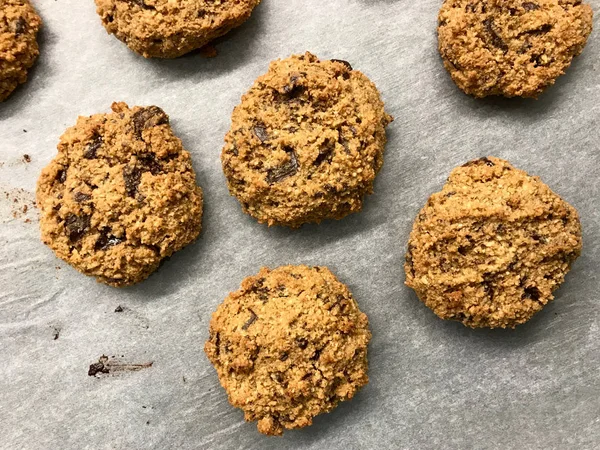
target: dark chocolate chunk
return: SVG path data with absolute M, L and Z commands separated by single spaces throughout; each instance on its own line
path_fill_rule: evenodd
M 538 301 L 541 295 L 541 294 L 540 290 L 536 287 L 535 286 L 531 286 L 526 288 L 525 287 L 524 293 L 522 297 L 524 299 L 531 299 L 535 301 Z
M 57 171 L 56 180 L 59 181 L 60 183 L 64 183 L 66 181 L 67 175 L 67 171 L 64 169 Z
M 320 358 L 321 352 L 322 350 L 317 349 L 314 353 L 311 358 L 313 360 L 318 360 Z
M 300 348 L 301 349 L 303 350 L 307 348 L 308 344 L 308 340 L 304 338 L 300 337 L 301 338 L 296 338 L 296 342 Z
M 294 150 L 289 147 L 283 148 L 290 157 L 289 161 L 277 167 L 268 170 L 267 173 L 266 180 L 268 184 L 273 184 L 281 181 L 289 177 L 294 175 L 298 172 L 299 168 L 299 164 Z
M 283 99 L 288 101 L 297 98 L 303 94 L 305 90 L 305 87 L 298 83 L 299 76 L 295 75 L 291 75 L 289 83 L 283 88 Z
M 493 162 L 486 157 L 483 157 L 478 159 L 470 161 L 462 165 L 462 167 L 467 167 L 484 164 L 490 167 L 494 167 L 495 165 Z
M 125 167 L 123 170 L 123 177 L 124 179 L 126 192 L 129 197 L 135 198 L 139 184 L 140 184 L 142 172 L 136 167 Z
M 90 215 L 83 215 L 79 216 L 72 214 L 68 214 L 65 220 L 65 226 L 67 234 L 71 242 L 75 242 L 82 238 L 89 230 L 90 224 Z
M 18 36 L 22 34 L 26 31 L 27 27 L 27 23 L 24 18 L 20 17 L 13 22 L 13 30 L 16 36 Z
M 100 231 L 100 235 L 96 242 L 94 247 L 96 251 L 101 250 L 106 250 L 111 247 L 123 243 L 124 239 L 115 236 L 111 234 L 112 229 L 105 227 Z
M 248 309 L 251 314 L 250 320 L 249 318 L 242 327 L 242 330 L 246 330 L 256 321 L 258 317 L 254 312 L 251 308 Z
M 103 137 L 100 135 L 95 135 L 92 140 L 88 145 L 86 149 L 84 150 L 83 157 L 87 159 L 95 159 L 97 155 L 97 150 L 102 146 L 103 142 Z
M 137 156 L 139 162 L 142 168 L 145 169 L 155 175 L 159 174 L 161 172 L 162 168 L 161 164 L 157 161 L 155 153 L 144 153 L 146 154 L 141 154 Z
M 490 43 L 494 46 L 504 51 L 504 52 L 508 51 L 508 45 L 506 44 L 495 30 L 494 19 L 491 17 L 489 17 L 482 22 L 484 27 L 488 34 L 490 39 Z
M 85 202 L 91 199 L 91 196 L 87 194 L 81 192 L 77 192 L 73 194 L 73 200 L 79 203 Z
M 348 68 L 348 70 L 352 71 L 353 69 L 350 63 L 344 60 L 338 59 L 332 59 L 329 61 L 341 63 L 342 64 Z
M 164 124 L 169 124 L 169 119 L 165 112 L 160 108 L 156 106 L 148 106 L 150 107 L 143 108 L 135 112 L 132 117 L 134 127 L 134 131 L 138 138 L 141 139 L 143 130 Z
M 149 9 L 147 10 L 154 9 L 155 9 L 154 6 L 153 6 L 146 4 L 144 0 L 120 0 L 123 1 L 128 2 L 128 3 L 136 5 L 143 9 Z
M 538 4 L 531 2 L 524 2 L 522 5 L 522 6 L 525 10 L 526 11 L 532 11 L 537 10 L 540 8 Z
M 316 167 L 320 165 L 325 161 L 331 163 L 334 153 L 335 148 L 335 144 L 330 141 L 326 141 L 319 149 L 319 153 L 313 163 Z
M 254 133 L 259 140 L 263 143 L 269 140 L 269 136 L 264 125 L 265 124 L 258 124 L 253 128 Z

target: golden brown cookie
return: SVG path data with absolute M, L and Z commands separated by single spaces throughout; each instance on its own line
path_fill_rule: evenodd
M 37 35 L 42 23 L 40 18 L 28 0 L 0 0 L 0 101 L 4 101 L 14 90 L 18 85 L 26 82 L 28 70 L 32 67 L 39 54 Z
M 86 275 L 94 276 L 100 282 L 119 287 L 133 284 L 143 280 L 158 268 L 160 262 L 196 239 L 201 229 L 203 199 L 201 189 L 197 186 L 190 155 L 170 128 L 168 116 L 157 106 L 129 108 L 125 103 L 113 103 L 111 113 L 79 118 L 76 125 L 68 129 L 59 140 L 58 154 L 43 171 L 38 181 L 37 193 L 42 239 L 58 256 Z
M 385 127 L 393 120 L 384 110 L 384 106 L 376 87 L 363 73 L 352 69 L 348 62 L 337 60 L 320 60 L 309 52 L 271 63 L 269 71 L 258 79 L 233 112 L 231 128 L 225 139 L 226 143 L 222 153 L 222 163 L 231 194 L 238 198 L 244 211 L 263 223 L 296 227 L 309 222 L 319 222 L 325 219 L 339 219 L 362 208 L 363 197 L 373 192 L 373 182 L 383 163 L 383 154 L 386 141 Z
M 232 405 L 243 410 L 247 421 L 258 421 L 258 431 L 269 435 L 281 435 L 284 430 L 309 426 L 316 415 L 331 411 L 341 401 L 351 399 L 360 388 L 368 383 L 367 345 L 371 337 L 367 316 L 361 312 L 348 289 L 326 267 L 309 267 L 301 265 L 280 267 L 273 270 L 263 267 L 256 276 L 245 278 L 239 290 L 229 295 L 213 315 L 210 324 L 210 338 L 205 345 L 205 352 L 215 368 Z
M 254 8 L 259 4 L 260 0 L 119 0 L 95 0 L 98 12 L 107 31 L 128 45 L 131 49 L 147 58 L 151 57 L 164 58 L 175 58 L 205 45 L 245 22 L 250 16 Z
M 439 14 L 439 49 L 445 66 L 460 89 L 476 97 L 499 95 L 510 97 L 536 97 L 566 71 L 574 57 L 582 52 L 592 28 L 592 8 L 580 0 L 445 0 Z
M 416 219 L 409 241 L 405 268 L 407 285 L 414 289 L 421 300 L 441 318 L 460 321 L 468 327 L 512 328 L 527 321 L 553 299 L 553 291 L 558 288 L 580 253 L 582 245 L 580 221 L 576 210 L 557 195 L 537 177 L 532 177 L 501 159 L 490 157 L 475 160 L 453 170 L 442 191 L 432 195 Z

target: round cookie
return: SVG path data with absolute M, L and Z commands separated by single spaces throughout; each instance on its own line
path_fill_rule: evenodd
M 175 58 L 201 47 L 244 23 L 250 16 L 254 8 L 259 4 L 260 0 L 217 1 L 211 0 L 96 0 L 97 12 L 101 17 L 104 26 L 109 34 L 113 34 L 120 40 L 127 44 L 131 49 L 147 58 L 151 57 L 164 58 Z
M 181 141 L 172 132 L 167 115 L 157 106 L 129 108 L 125 103 L 112 103 L 112 113 L 79 118 L 76 125 L 66 130 L 58 146 L 58 154 L 42 172 L 38 181 L 37 194 L 42 239 L 58 256 L 86 275 L 94 276 L 99 282 L 118 287 L 134 284 L 145 279 L 158 268 L 160 262 L 196 239 L 200 232 L 203 206 L 202 191 L 197 185 L 189 153 L 183 149 Z
M 442 191 L 432 195 L 417 217 L 409 240 L 405 266 L 406 284 L 415 290 L 419 298 L 442 319 L 458 320 L 468 327 L 512 328 L 527 321 L 553 299 L 553 291 L 558 288 L 580 253 L 582 245 L 581 227 L 577 211 L 553 192 L 541 180 L 513 167 L 507 161 L 491 157 L 473 161 L 453 170 Z
M 362 208 L 363 197 L 373 192 L 373 182 L 383 163 L 383 154 L 386 141 L 385 127 L 393 120 L 384 110 L 384 106 L 377 88 L 363 73 L 352 69 L 348 62 L 337 60 L 321 60 L 308 53 L 272 62 L 267 73 L 259 77 L 233 113 L 231 129 L 226 136 L 222 156 L 222 164 L 231 194 L 239 199 L 244 211 L 263 223 L 296 227 L 309 222 L 319 222 L 325 219 L 339 219 Z
M 26 82 L 28 70 L 32 67 L 39 54 L 37 35 L 42 23 L 40 18 L 28 0 L 0 0 L 0 101 L 4 101 L 15 89 L 18 85 Z
M 478 97 L 497 95 L 508 97 L 536 97 L 566 71 L 574 57 L 582 52 L 592 28 L 592 8 L 580 0 L 445 0 L 440 10 L 438 24 L 439 50 L 446 68 L 459 88 L 468 94 Z
M 351 399 L 360 388 L 368 383 L 367 345 L 371 337 L 367 316 L 361 312 L 348 289 L 326 267 L 309 267 L 301 265 L 280 267 L 273 270 L 263 267 L 257 275 L 246 278 L 238 291 L 230 294 L 213 315 L 210 324 L 210 338 L 205 345 L 205 352 L 214 366 L 231 404 L 243 410 L 247 421 L 258 421 L 258 430 L 265 435 L 281 435 L 284 430 L 309 426 L 316 415 L 331 411 L 341 401 Z

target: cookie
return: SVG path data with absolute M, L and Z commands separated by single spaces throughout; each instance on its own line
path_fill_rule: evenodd
M 478 97 L 497 95 L 508 97 L 536 97 L 566 71 L 574 57 L 582 52 L 592 28 L 592 8 L 580 0 L 445 0 L 440 10 L 438 26 L 439 50 L 446 68 L 459 88 L 468 94 Z
M 142 281 L 155 271 L 163 260 L 193 241 L 200 234 L 203 202 L 201 189 L 197 186 L 190 155 L 182 146 L 181 140 L 174 135 L 165 112 L 156 106 L 130 108 L 124 103 L 113 103 L 111 113 L 79 118 L 76 125 L 66 130 L 58 145 L 58 154 L 42 172 L 38 181 L 37 194 L 42 239 L 59 257 L 86 275 L 93 276 L 100 282 L 117 287 L 126 286 Z
M 28 71 L 33 65 L 39 54 L 37 35 L 42 23 L 40 18 L 28 0 L 0 0 L 0 101 L 4 101 L 15 90 L 18 85 L 26 82 Z
M 231 404 L 243 410 L 247 421 L 258 421 L 258 431 L 268 435 L 281 435 L 285 429 L 294 429 L 309 426 L 316 415 L 331 411 L 341 401 L 351 399 L 360 388 L 368 383 L 367 345 L 371 337 L 367 316 L 361 312 L 348 289 L 326 267 L 309 267 L 301 265 L 280 267 L 273 270 L 263 267 L 257 275 L 246 278 L 238 291 L 231 293 L 214 313 L 210 322 L 210 337 L 205 346 L 205 352 L 214 366 Z
M 147 58 L 175 58 L 201 47 L 244 23 L 250 16 L 254 8 L 259 4 L 261 0 L 240 0 L 232 1 L 198 0 L 175 1 L 169 0 L 95 0 L 98 13 L 107 32 L 114 35 L 131 49 Z
M 337 60 L 321 60 L 308 53 L 272 62 L 267 73 L 258 78 L 233 112 L 231 129 L 226 136 L 222 156 L 223 169 L 227 179 L 230 193 L 240 201 L 244 211 L 262 223 L 295 227 L 310 222 L 319 222 L 325 219 L 339 219 L 362 208 L 363 197 L 373 192 L 373 182 L 383 163 L 383 155 L 386 142 L 385 127 L 393 120 L 384 110 L 384 106 L 377 88 L 363 73 L 352 69 L 348 62 Z
M 581 226 L 576 210 L 552 191 L 541 180 L 513 167 L 506 161 L 491 157 L 475 160 L 453 170 L 442 191 L 432 195 L 417 217 L 409 240 L 405 266 L 406 284 L 414 289 L 420 299 L 441 318 L 459 321 L 468 327 L 512 328 L 527 321 L 553 299 L 553 291 L 558 288 L 580 253 L 582 245 Z

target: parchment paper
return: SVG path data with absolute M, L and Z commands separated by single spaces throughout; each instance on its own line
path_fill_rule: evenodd
M 436 18 L 441 1 L 345 0 L 265 0 L 248 23 L 217 43 L 219 55 L 211 60 L 196 54 L 170 61 L 144 60 L 103 30 L 92 0 L 33 0 L 44 21 L 40 58 L 27 83 L 0 107 L 0 447 L 4 449 L 352 449 L 356 448 L 403 449 L 591 449 L 600 447 L 600 358 L 599 289 L 600 99 L 600 43 L 597 31 L 567 74 L 538 100 L 474 100 L 455 88 L 436 51 Z M 32 204 L 38 172 L 54 157 L 59 136 L 81 116 L 109 110 L 111 102 L 124 100 L 131 105 L 159 105 L 170 115 L 173 127 L 191 153 L 205 197 L 204 229 L 200 240 L 173 257 L 151 278 L 135 287 L 119 290 L 98 284 L 57 259 L 39 240 L 37 213 Z M 362 212 L 340 221 L 308 226 L 296 231 L 262 226 L 243 213 L 237 201 L 228 195 L 219 157 L 234 105 L 271 60 L 307 50 L 325 58 L 346 59 L 376 82 L 395 121 L 390 127 L 384 167 Z M 457 323 L 439 321 L 404 284 L 403 259 L 412 221 L 430 194 L 440 189 L 451 168 L 484 154 L 499 156 L 540 177 L 580 211 L 584 230 L 584 251 L 554 301 L 529 323 L 512 330 L 470 330 Z M 277 438 L 265 438 L 230 405 L 203 351 L 210 315 L 229 292 L 237 289 L 242 279 L 264 265 L 275 267 L 289 262 L 328 266 L 348 285 L 371 323 L 370 384 L 351 401 L 316 419 L 312 427 Z M 87 369 L 103 354 L 115 362 L 153 366 L 92 378 Z M 597 12 L 600 0 L 590 0 Z

